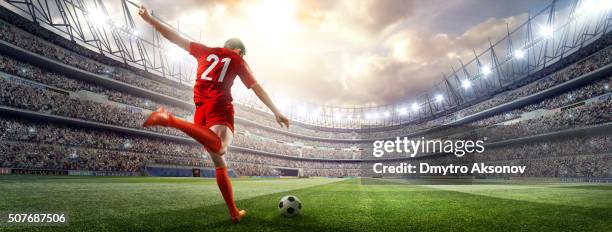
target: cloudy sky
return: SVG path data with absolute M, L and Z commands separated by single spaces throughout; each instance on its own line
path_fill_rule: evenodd
M 543 9 L 551 0 L 422 0 L 418 1 L 406 0 L 251 0 L 247 1 L 225 0 L 212 1 L 190 0 L 171 1 L 165 0 L 139 0 L 157 15 L 173 25 L 180 21 L 180 29 L 195 38 L 210 46 L 221 46 L 228 37 L 240 37 L 246 44 L 248 51 L 246 58 L 257 78 L 274 96 L 306 101 L 321 104 L 387 104 L 409 99 L 441 79 L 441 72 L 449 72 L 451 64 L 456 64 L 459 58 L 470 59 L 473 47 L 479 52 L 487 42 L 487 38 L 497 39 L 505 33 L 507 23 L 512 28 L 525 21 L 528 11 Z

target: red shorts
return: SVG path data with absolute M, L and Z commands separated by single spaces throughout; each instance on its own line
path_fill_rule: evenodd
M 194 118 L 194 124 L 200 126 L 205 126 L 207 129 L 214 125 L 222 125 L 227 126 L 234 134 L 234 111 L 233 104 L 229 103 L 217 104 L 219 103 L 196 103 L 196 108 Z

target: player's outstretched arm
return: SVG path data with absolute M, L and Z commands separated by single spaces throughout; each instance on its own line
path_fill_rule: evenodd
M 259 99 L 274 113 L 277 123 L 282 127 L 289 128 L 289 120 L 281 113 L 272 101 L 268 94 L 267 93 L 260 85 L 256 83 L 251 88 Z
M 165 25 L 156 19 L 152 17 L 149 11 L 144 6 L 140 6 L 139 14 L 143 19 L 145 21 L 154 27 L 160 34 L 171 42 L 188 51 L 189 49 L 190 41 L 182 36 L 171 28 L 169 26 Z

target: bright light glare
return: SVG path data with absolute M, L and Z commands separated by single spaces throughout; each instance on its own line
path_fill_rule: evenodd
M 308 111 L 306 106 L 300 106 L 300 108 L 299 106 L 297 110 L 298 114 L 300 114 L 302 116 L 306 116 L 306 115 Z
M 170 60 L 175 62 L 181 60 L 182 57 L 187 54 L 185 50 L 181 48 L 176 45 L 172 44 L 168 44 L 167 48 L 166 46 L 167 56 Z
M 222 14 L 224 13 L 226 8 L 225 7 L 223 4 L 217 4 L 216 7 L 216 13 L 218 14 Z
M 438 93 L 435 97 L 435 100 L 438 102 L 442 102 L 444 99 L 443 95 L 439 94 Z
M 518 59 L 524 58 L 525 54 L 526 53 L 522 50 L 516 50 L 514 53 L 514 57 Z
M 492 70 L 491 71 L 491 67 L 490 67 L 486 65 L 482 67 L 481 70 L 482 74 L 486 76 L 487 75 L 491 74 Z
M 466 80 L 462 81 L 462 87 L 465 89 L 467 89 L 471 87 L 471 82 L 469 80 Z
M 606 11 L 612 9 L 612 1 L 606 0 L 582 0 L 580 6 L 577 11 L 579 14 L 583 14 L 592 15 L 597 13 Z
M 554 29 L 550 26 L 544 26 L 540 27 L 540 32 L 539 32 L 542 37 L 548 38 L 552 37 L 554 33 Z
M 108 15 L 107 15 L 103 12 L 99 10 L 94 10 L 90 12 L 89 11 L 89 16 L 90 20 L 97 24 L 102 25 L 107 23 L 109 19 Z
M 323 110 L 319 107 L 320 108 L 317 108 L 312 111 L 312 115 L 316 117 L 320 115 L 322 111 Z
M 260 27 L 257 29 L 268 36 L 275 35 L 280 35 L 284 33 L 300 31 L 301 27 L 300 24 L 296 17 L 298 8 L 295 1 L 282 1 L 266 0 L 264 1 L 259 1 L 249 9 L 249 16 L 253 21 L 254 25 L 267 25 L 264 27 Z
M 419 105 L 419 104 L 415 102 L 416 103 L 413 103 L 411 107 L 413 111 L 418 111 L 420 106 Z
M 389 115 L 391 115 L 389 111 L 385 111 L 387 112 L 384 112 L 384 117 L 387 118 L 391 116 Z
M 405 107 L 402 107 L 398 109 L 398 113 L 401 115 L 405 115 L 409 112 L 408 111 Z
M 277 96 L 273 99 L 278 99 L 276 104 L 279 109 L 283 112 L 285 113 L 287 112 L 287 108 L 289 108 L 290 104 L 290 102 L 285 97 L 281 96 Z

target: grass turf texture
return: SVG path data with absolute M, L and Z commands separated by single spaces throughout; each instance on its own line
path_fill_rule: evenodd
M 224 204 L 213 179 L 132 177 L 117 178 L 95 177 L 0 176 L 0 212 L 66 212 L 70 220 L 69 226 L 8 226 L 0 227 L 0 231 L 133 231 L 137 230 L 156 231 L 319 231 L 323 230 L 344 231 L 352 230 L 369 231 L 540 231 L 612 231 L 612 185 L 572 184 L 542 184 L 526 183 L 463 185 L 414 185 L 409 183 L 378 181 L 363 185 L 360 179 L 233 179 L 238 206 L 249 211 L 248 217 L 238 225 L 231 225 Z M 303 215 L 295 218 L 282 218 L 277 210 L 278 199 L 287 194 L 297 195 L 304 205 Z

